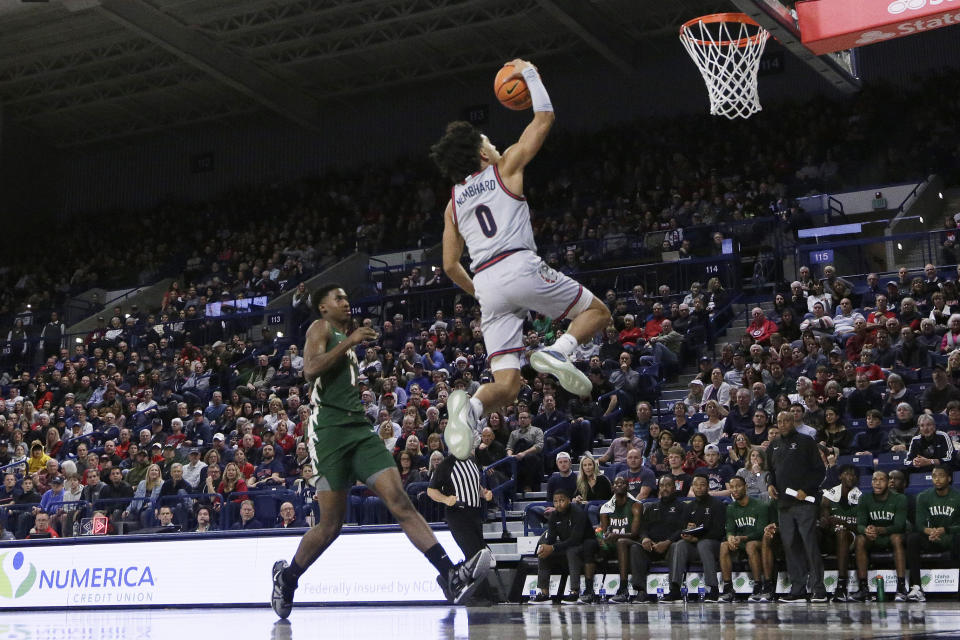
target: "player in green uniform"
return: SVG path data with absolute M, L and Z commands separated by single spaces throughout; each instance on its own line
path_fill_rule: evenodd
M 734 476 L 727 482 L 733 502 L 728 505 L 726 513 L 726 538 L 720 545 L 719 560 L 723 583 L 723 592 L 720 598 L 720 602 L 734 602 L 735 596 L 732 580 L 732 567 L 734 558 L 746 555 L 754 581 L 753 594 L 759 594 L 764 590 L 761 551 L 762 539 L 765 527 L 770 521 L 770 508 L 768 502 L 750 498 L 747 494 L 745 480 L 739 476 Z
M 834 552 L 837 558 L 838 580 L 832 599 L 837 602 L 846 602 L 848 598 L 847 584 L 848 580 L 848 566 L 857 532 L 858 505 L 862 492 L 858 489 L 859 475 L 858 468 L 853 465 L 843 465 L 839 473 L 840 484 L 823 492 L 820 508 L 821 549 L 828 553 Z
M 626 477 L 620 476 L 613 480 L 613 497 L 600 508 L 600 523 L 603 534 L 603 549 L 609 552 L 615 550 L 619 563 L 620 585 L 616 594 L 609 600 L 613 603 L 625 603 L 630 601 L 628 583 L 630 560 L 630 546 L 639 543 L 639 533 L 643 510 L 642 503 L 629 493 L 629 483 Z M 645 593 L 644 584 L 645 576 L 634 576 L 634 584 L 637 594 L 634 601 L 643 601 Z
M 747 599 L 751 602 L 758 602 L 762 603 L 771 602 L 776 599 L 777 567 L 778 558 L 782 563 L 785 559 L 783 546 L 778 525 L 779 518 L 777 501 L 772 499 L 769 503 L 770 513 L 770 522 L 764 528 L 761 544 L 762 548 L 761 554 L 764 578 L 761 591 L 752 595 Z
M 468 560 L 455 567 L 422 516 L 417 512 L 403 488 L 400 476 L 393 459 L 373 431 L 365 417 L 357 386 L 358 366 L 355 347 L 363 342 L 375 340 L 378 335 L 369 327 L 361 327 L 347 335 L 351 312 L 347 295 L 339 285 L 330 284 L 320 288 L 313 297 L 321 317 L 308 328 L 304 352 L 304 375 L 312 387 L 310 397 L 313 408 L 307 432 L 309 442 L 308 446 L 318 478 L 316 486 L 321 520 L 305 534 L 291 563 L 277 561 L 273 568 L 273 589 L 271 604 L 278 616 L 285 618 L 289 615 L 299 578 L 338 537 L 345 517 L 348 490 L 358 480 L 363 481 L 385 504 L 413 544 L 423 553 L 440 574 L 438 581 L 447 598 L 458 603 L 480 585 L 490 565 L 490 550 L 484 549 Z
M 870 551 L 893 549 L 897 579 L 896 601 L 906 601 L 907 594 L 905 584 L 906 563 L 904 541 L 907 505 L 906 497 L 889 490 L 889 479 L 886 471 L 874 471 L 872 478 L 872 493 L 861 495 L 858 506 L 857 529 L 859 535 L 856 540 L 856 559 L 859 590 L 848 597 L 848 601 L 861 602 L 866 601 L 869 596 L 867 577 Z
M 907 601 L 918 602 L 926 601 L 921 585 L 920 572 L 921 551 L 940 552 L 951 550 L 954 560 L 960 557 L 960 493 L 950 486 L 952 478 L 949 469 L 942 465 L 937 465 L 932 472 L 933 488 L 923 491 L 917 498 L 915 523 L 917 530 L 907 536 L 907 558 L 910 570 L 911 589 L 907 596 Z

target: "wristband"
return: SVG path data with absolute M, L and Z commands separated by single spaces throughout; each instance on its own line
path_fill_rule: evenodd
M 524 79 L 531 97 L 533 110 L 535 112 L 553 112 L 553 108 L 548 94 L 544 86 L 537 70 L 531 67 L 528 67 L 521 72 Z

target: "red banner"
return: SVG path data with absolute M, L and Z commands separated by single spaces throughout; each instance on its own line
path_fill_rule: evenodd
M 803 44 L 819 55 L 911 35 L 960 23 L 960 0 L 808 0 L 796 4 L 801 35 Z

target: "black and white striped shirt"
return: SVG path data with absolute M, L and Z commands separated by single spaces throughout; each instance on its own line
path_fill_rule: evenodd
M 466 507 L 481 508 L 483 504 L 481 481 L 482 473 L 480 468 L 473 458 L 463 461 L 449 454 L 437 467 L 430 482 L 430 487 L 438 490 L 445 495 L 455 495 Z

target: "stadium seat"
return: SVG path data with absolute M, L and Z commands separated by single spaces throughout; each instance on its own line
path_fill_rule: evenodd
M 911 474 L 908 486 L 906 488 L 905 492 L 908 494 L 916 494 L 933 487 L 932 474 L 930 473 L 914 473 L 916 474 Z

